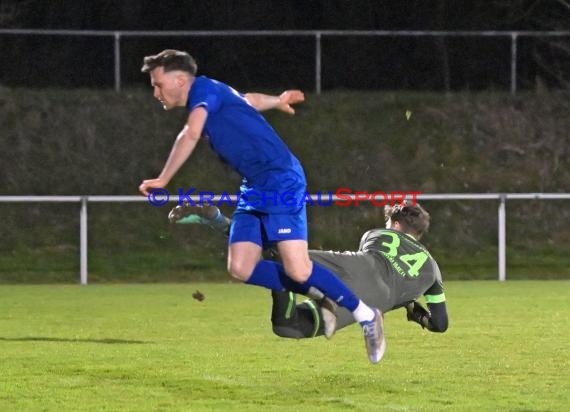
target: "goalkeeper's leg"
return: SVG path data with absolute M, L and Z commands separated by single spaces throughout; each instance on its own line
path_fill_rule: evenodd
M 302 338 L 309 338 L 324 335 L 324 327 L 321 312 L 319 305 L 310 299 L 303 302 L 297 305 L 294 293 L 286 291 L 282 292 L 272 291 L 272 296 L 273 304 L 271 317 L 273 332 L 280 337 L 301 339 Z

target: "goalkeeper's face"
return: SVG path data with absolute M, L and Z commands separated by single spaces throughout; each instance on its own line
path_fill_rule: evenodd
M 151 84 L 154 90 L 154 96 L 162 105 L 165 110 L 169 110 L 175 107 L 184 106 L 186 105 L 188 96 L 189 84 L 187 74 L 180 71 L 173 71 L 165 72 L 163 67 L 159 66 L 150 72 Z

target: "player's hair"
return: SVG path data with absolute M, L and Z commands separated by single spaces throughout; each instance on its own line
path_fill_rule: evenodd
M 389 218 L 394 222 L 398 222 L 402 228 L 402 231 L 410 234 L 419 240 L 428 230 L 430 225 L 430 213 L 417 203 L 414 205 L 405 205 L 399 204 L 392 206 L 387 205 L 384 209 L 386 222 Z
M 167 49 L 157 54 L 144 57 L 143 64 L 141 71 L 144 73 L 148 73 L 158 67 L 163 67 L 164 72 L 174 71 L 178 70 L 183 71 L 195 76 L 197 72 L 197 64 L 194 58 L 186 52 L 172 49 Z

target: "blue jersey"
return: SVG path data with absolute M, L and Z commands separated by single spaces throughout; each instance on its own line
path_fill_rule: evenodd
M 204 131 L 214 151 L 227 163 L 243 177 L 241 189 L 242 196 L 237 209 L 279 213 L 288 213 L 299 209 L 289 194 L 294 194 L 296 200 L 300 201 L 306 190 L 306 179 L 302 166 L 276 132 L 259 112 L 249 104 L 243 96 L 228 85 L 204 76 L 196 77 L 189 93 L 188 107 L 189 112 L 198 107 L 204 107 L 208 113 Z

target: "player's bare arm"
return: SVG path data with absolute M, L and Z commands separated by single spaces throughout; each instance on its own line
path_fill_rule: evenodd
M 163 188 L 168 185 L 171 179 L 190 156 L 194 150 L 200 138 L 208 115 L 206 110 L 199 106 L 190 113 L 187 123 L 178 135 L 173 145 L 171 152 L 159 177 L 155 179 L 144 180 L 139 187 L 139 191 L 144 195 L 148 195 L 149 191 L 155 188 Z
M 277 109 L 292 115 L 295 114 L 295 110 L 292 105 L 304 102 L 305 98 L 303 92 L 299 90 L 286 90 L 278 96 L 274 96 L 260 93 L 246 93 L 245 97 L 254 108 L 259 111 L 264 111 L 273 109 Z

